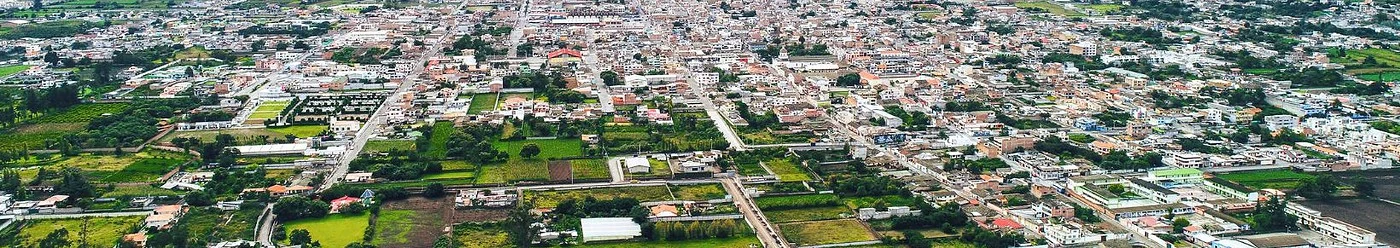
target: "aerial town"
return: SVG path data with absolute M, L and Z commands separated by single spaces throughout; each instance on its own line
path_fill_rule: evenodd
M 1400 239 L 1400 19 L 1400 0 L 988 0 L 0 0 L 0 247 L 208 247 L 213 248 L 328 247 L 544 247 L 797 248 L 858 247 L 1047 248 L 1086 247 L 1177 248 L 1389 248 Z

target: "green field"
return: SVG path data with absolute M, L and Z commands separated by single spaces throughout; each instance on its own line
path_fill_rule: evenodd
M 462 179 L 473 178 L 476 176 L 476 172 L 473 170 L 459 170 L 455 171 L 445 171 L 438 173 L 426 175 L 421 178 L 424 180 L 447 179 Z
M 546 139 L 542 140 L 496 141 L 492 143 L 496 149 L 504 151 L 512 155 L 505 163 L 497 163 L 485 165 L 480 178 L 477 182 L 484 184 L 496 184 L 512 182 L 533 181 L 544 181 L 549 180 L 548 159 L 557 158 L 577 157 L 582 155 L 582 141 L 577 139 Z M 541 153 L 533 158 L 526 159 L 518 155 L 522 147 L 532 142 L 541 148 Z
M 487 111 L 495 110 L 496 103 L 498 99 L 498 94 L 492 93 L 486 93 L 482 94 L 477 94 L 473 96 L 467 112 L 469 114 L 478 114 Z
M 39 124 L 58 123 L 85 123 L 105 114 L 120 114 L 130 106 L 125 103 L 89 103 L 87 104 L 80 104 L 58 112 L 44 114 L 36 118 L 25 120 L 25 123 Z
M 441 161 L 442 168 L 444 171 L 459 170 L 476 170 L 477 166 L 473 164 L 466 161 L 458 160 L 450 160 L 446 161 Z
M 1077 17 L 1086 16 L 1082 13 L 1066 9 L 1058 4 L 1042 1 L 1037 1 L 1033 2 L 1015 2 L 1013 6 L 1024 9 L 1035 9 L 1044 11 L 1052 14 L 1069 17 Z
M 868 196 L 843 198 L 842 201 L 844 205 L 851 209 L 856 209 L 870 207 L 876 207 L 877 202 L 884 202 L 888 206 L 902 206 L 915 207 L 916 199 L 897 195 L 887 195 L 883 196 Z
M 804 246 L 855 242 L 876 240 L 876 237 L 861 224 L 858 220 L 850 219 L 844 219 L 842 220 L 834 220 L 810 222 L 783 224 L 779 224 L 782 233 L 787 240 L 798 245 Z
M 778 176 L 779 180 L 783 182 L 806 181 L 811 181 L 812 177 L 802 168 L 797 164 L 787 160 L 782 159 L 768 160 L 764 164 Z
M 537 159 L 554 159 L 575 157 L 582 156 L 582 141 L 575 138 L 562 138 L 558 139 L 521 140 L 517 141 L 493 141 L 493 145 L 496 149 L 505 151 L 511 154 L 511 160 L 518 156 L 520 150 L 527 144 L 533 143 L 541 148 L 541 153 L 534 158 Z
M 416 142 L 412 140 L 371 140 L 366 142 L 362 152 L 388 152 L 396 149 L 402 151 L 416 151 Z
M 1226 174 L 1218 174 L 1217 177 L 1235 182 L 1256 189 L 1272 188 L 1273 189 L 1289 189 L 1296 188 L 1302 181 L 1314 178 L 1316 176 L 1287 170 L 1264 170 L 1262 171 L 1239 172 Z
M 1090 4 L 1088 5 L 1084 5 L 1083 8 L 1091 9 L 1096 11 L 1100 14 L 1105 14 L 1114 13 L 1122 10 L 1125 6 L 1117 4 Z
M 376 219 L 375 232 L 377 236 L 374 241 L 376 245 L 395 244 L 402 244 L 409 243 L 409 235 L 414 224 L 412 220 L 416 213 L 412 210 L 381 210 Z
M 305 138 L 319 135 L 328 129 L 328 126 L 320 125 L 293 125 L 295 126 L 275 127 L 266 128 L 268 129 L 266 130 L 285 135 L 288 134 L 294 135 L 300 138 Z
M 830 206 L 828 207 L 817 207 L 797 209 L 778 210 L 768 211 L 763 211 L 764 215 L 772 221 L 776 223 L 796 222 L 801 221 L 828 220 L 842 218 L 841 214 L 852 214 L 851 210 L 843 206 Z
M 271 131 L 265 128 L 252 128 L 248 129 L 228 129 L 218 130 L 196 131 L 180 131 L 172 132 L 166 135 L 159 140 L 161 142 L 170 142 L 177 138 L 181 137 L 197 139 L 204 143 L 209 143 L 214 142 L 216 136 L 220 134 L 228 134 L 234 137 L 237 144 L 242 145 L 253 144 L 261 142 L 258 136 L 267 136 L 271 138 L 279 138 L 284 136 L 285 134 Z
M 119 171 L 114 172 L 103 178 L 97 180 L 98 182 L 119 183 L 142 182 L 155 182 L 162 176 L 188 160 L 177 158 L 143 158 L 132 163 Z
M 738 163 L 737 167 L 740 174 L 748 176 L 755 176 L 768 175 L 769 173 L 762 166 L 757 163 Z
M 145 216 L 128 216 L 126 217 L 105 217 L 74 219 L 52 219 L 27 221 L 21 228 L 17 238 L 22 247 L 38 247 L 38 242 L 49 234 L 59 229 L 65 229 L 68 233 L 67 239 L 75 245 L 86 244 L 92 247 L 102 247 L 115 246 L 122 236 L 137 231 Z
M 574 179 L 611 179 L 611 174 L 604 159 L 576 159 L 570 161 L 573 172 Z
M 643 202 L 654 201 L 662 201 L 673 200 L 671 194 L 666 186 L 632 186 L 630 187 L 594 188 L 590 189 L 526 191 L 523 197 L 523 201 L 534 201 L 537 208 L 553 208 L 561 201 L 568 199 L 577 199 L 581 200 L 589 196 L 602 200 L 618 198 L 633 198 Z
M 6 66 L 0 66 L 0 78 L 7 77 L 29 69 L 32 66 L 26 65 L 8 65 Z
M 1395 71 L 1379 72 L 1375 73 L 1363 74 L 1358 74 L 1355 76 L 1363 80 L 1374 81 L 1382 81 L 1382 75 L 1385 82 L 1400 82 L 1400 69 Z
M 452 135 L 453 135 L 457 132 L 453 123 L 449 122 L 438 122 L 433 125 L 431 135 L 429 138 L 429 146 L 427 150 L 423 155 L 429 158 L 445 158 L 447 153 L 447 149 L 446 145 Z
M 284 229 L 290 234 L 293 230 L 303 229 L 309 232 L 313 240 L 320 242 L 323 247 L 346 247 L 348 244 L 362 240 L 364 236 L 363 234 L 368 227 L 369 223 L 369 214 L 350 215 L 338 214 L 334 214 L 318 219 L 309 219 L 295 220 L 284 224 Z
M 286 101 L 268 101 L 260 104 L 248 118 L 248 120 L 256 120 L 273 119 L 280 115 L 283 110 L 289 106 L 290 102 Z
M 740 237 L 704 239 L 677 241 L 646 241 L 636 242 L 608 243 L 588 244 L 578 245 L 575 247 L 602 248 L 631 248 L 654 247 L 681 248 L 701 248 L 724 247 L 761 247 L 760 242 L 754 235 L 741 235 Z
M 510 247 L 509 237 L 507 233 L 491 224 L 467 223 L 454 225 L 453 233 L 461 248 L 487 248 Z
M 160 188 L 149 185 L 133 185 L 129 186 L 117 186 L 112 191 L 106 192 L 99 191 L 102 197 L 110 198 L 114 198 L 126 196 L 131 197 L 162 196 L 181 196 L 186 194 L 186 192 Z
M 671 190 L 677 200 L 685 200 L 700 201 L 714 199 L 722 199 L 727 193 L 721 185 L 717 184 L 696 184 L 694 185 L 671 185 Z

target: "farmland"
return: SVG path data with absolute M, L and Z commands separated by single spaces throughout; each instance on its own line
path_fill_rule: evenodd
M 723 198 L 727 194 L 719 184 L 696 184 L 694 185 L 670 185 L 671 189 L 677 200 L 692 200 L 697 201 Z
M 1266 170 L 1262 171 L 1256 171 L 1221 174 L 1217 175 L 1217 177 L 1235 182 L 1252 188 L 1259 189 L 1269 188 L 1276 189 L 1289 189 L 1296 188 L 1302 181 L 1314 178 L 1315 176 L 1287 170 Z
M 512 155 L 506 162 L 484 165 L 479 183 L 486 184 L 496 184 L 512 182 L 533 181 L 543 181 L 549 179 L 548 158 L 562 158 L 582 156 L 581 141 L 576 139 L 545 139 L 543 140 L 501 141 L 493 142 L 493 146 Z M 541 153 L 533 158 L 528 159 L 518 156 L 520 149 L 529 143 L 533 143 L 541 148 Z
M 24 121 L 25 123 L 34 124 L 63 123 L 86 123 L 96 118 L 105 114 L 120 114 L 130 106 L 125 103 L 90 103 L 88 104 L 80 104 L 58 112 L 45 114 L 35 118 Z
M 583 199 L 590 196 L 600 200 L 604 200 L 618 198 L 633 198 L 643 202 L 652 201 L 664 201 L 673 199 L 671 194 L 666 186 L 633 186 L 631 187 L 593 188 L 592 189 L 558 190 L 526 191 L 523 195 L 523 201 L 535 201 L 536 207 L 543 208 L 553 208 L 561 201 L 568 199 Z
M 507 211 L 496 209 L 455 210 L 450 199 L 434 199 L 418 197 L 385 202 L 380 213 L 376 219 L 374 243 L 382 247 L 427 247 L 432 246 L 432 241 L 439 236 L 442 228 L 454 223 L 484 221 L 499 221 L 505 218 Z
M 814 207 L 808 208 L 764 211 L 765 215 L 774 222 L 779 223 L 805 221 L 826 220 L 843 218 L 842 214 L 850 214 L 853 212 L 844 206 L 829 206 L 825 207 Z
M 487 248 L 506 247 L 510 246 L 508 234 L 503 231 L 494 223 L 466 223 L 456 225 L 453 230 L 455 236 L 459 244 L 464 245 L 458 247 L 469 248 Z
M 303 138 L 317 136 L 328 129 L 328 126 L 322 125 L 294 125 L 296 126 L 274 127 L 267 128 L 267 130 L 285 135 L 288 134 L 294 135 L 300 138 Z
M 489 93 L 485 94 L 477 94 L 473 96 L 467 112 L 469 114 L 478 114 L 483 112 L 488 111 L 494 110 L 497 102 L 498 95 L 493 93 Z
M 302 229 L 307 230 L 310 234 L 313 240 L 319 241 L 325 247 L 344 247 L 348 244 L 362 240 L 364 231 L 369 225 L 369 214 L 350 215 L 340 214 L 329 215 L 329 216 L 317 219 L 304 219 L 288 222 L 284 224 L 285 230 L 289 233 L 295 230 Z
M 7 77 L 21 72 L 29 69 L 32 66 L 26 65 L 9 65 L 5 66 L 0 66 L 0 78 Z
M 1069 17 L 1086 16 L 1082 13 L 1066 9 L 1058 4 L 1042 1 L 1036 1 L 1032 2 L 1017 2 L 1013 5 L 1018 8 L 1032 10 L 1037 10 L 1050 13 L 1056 15 Z
M 802 246 L 829 244 L 834 244 L 876 240 L 876 238 L 868 229 L 857 220 L 849 219 L 835 220 L 779 224 L 782 234 L 791 242 Z
M 268 101 L 260 104 L 247 118 L 249 120 L 257 120 L 272 119 L 278 117 L 285 108 L 289 107 L 290 102 L 286 101 Z
M 456 133 L 456 129 L 451 122 L 439 122 L 434 124 L 429 139 L 429 146 L 427 150 L 423 155 L 429 158 L 445 158 L 447 153 L 447 149 L 446 145 L 452 135 Z
M 764 210 L 796 209 L 801 208 L 827 206 L 840 206 L 838 197 L 833 194 L 810 194 L 808 195 L 782 196 L 762 197 L 755 199 L 755 205 Z
M 416 143 L 412 140 L 369 140 L 364 147 L 363 152 L 388 152 L 393 150 L 408 151 L 415 151 Z
M 77 244 L 82 243 L 97 247 L 113 246 L 124 235 L 135 231 L 144 218 L 140 216 L 132 216 L 128 217 L 105 217 L 99 218 L 65 219 L 33 220 L 23 224 L 18 235 L 22 247 L 37 247 L 38 241 L 58 229 L 65 229 L 68 233 L 67 239 Z
M 281 133 L 271 131 L 265 128 L 252 128 L 250 129 L 230 129 L 218 130 L 196 131 L 183 131 L 173 132 L 161 138 L 160 142 L 170 142 L 177 138 L 183 137 L 187 138 L 198 139 L 205 143 L 209 143 L 214 141 L 216 136 L 220 134 L 228 134 L 234 137 L 237 144 L 253 144 L 261 141 L 258 136 L 281 137 L 285 135 Z
M 586 244 L 580 245 L 577 247 L 598 248 L 631 248 L 654 247 L 683 248 L 700 248 L 723 247 L 751 247 L 760 244 L 759 240 L 752 235 L 739 235 L 739 237 L 690 240 L 676 241 L 655 241 L 633 242 L 616 243 Z
M 773 171 L 773 173 L 777 175 L 780 180 L 784 182 L 807 181 L 811 181 L 812 177 L 807 173 L 805 169 L 801 168 L 795 163 L 788 160 L 780 159 L 773 160 L 769 160 L 763 164 Z
M 1349 200 L 1325 201 L 1316 201 L 1294 202 L 1289 204 L 1300 204 L 1322 212 L 1324 216 L 1335 218 L 1361 227 L 1367 230 L 1376 232 L 1376 240 L 1387 243 L 1400 243 L 1400 217 L 1394 214 L 1400 207 L 1382 201 L 1367 199 L 1347 199 Z
M 574 160 L 569 160 L 573 173 L 574 179 L 609 179 L 611 176 L 605 160 L 599 159 L 576 159 Z

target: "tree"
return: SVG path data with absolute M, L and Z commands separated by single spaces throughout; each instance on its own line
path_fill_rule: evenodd
M 1287 202 L 1280 197 L 1276 197 L 1270 199 L 1257 207 L 1252 214 L 1253 228 L 1261 232 L 1283 231 L 1294 230 L 1298 217 L 1289 214 L 1285 211 Z
M 37 11 L 42 9 L 43 7 L 43 1 L 41 0 L 33 0 L 32 9 Z
M 537 144 L 533 143 L 529 143 L 524 145 L 519 153 L 521 157 L 528 159 L 540 154 L 541 150 Z
M 539 228 L 533 225 L 538 219 L 530 212 L 533 208 L 533 203 L 519 203 L 508 215 L 504 225 L 510 241 L 513 244 L 517 247 L 529 247 L 535 238 Z
M 69 247 L 73 244 L 68 238 L 69 232 L 64 228 L 60 228 L 50 233 L 38 242 L 38 247 Z
M 860 84 L 860 76 L 855 73 L 848 73 L 837 78 L 836 82 L 838 86 L 848 87 L 852 86 L 856 86 Z
M 304 218 L 317 218 L 322 217 L 329 213 L 330 206 L 325 202 L 308 198 L 301 196 L 291 196 L 279 199 L 274 207 L 273 212 L 279 220 L 287 221 Z
M 309 231 L 302 229 L 296 229 L 291 232 L 290 241 L 292 245 L 304 245 L 309 244 L 313 241 L 310 236 Z
M 91 185 L 84 175 L 79 169 L 70 167 L 65 169 L 62 174 L 62 180 L 56 187 L 56 193 L 70 196 L 70 199 L 76 200 L 77 198 L 91 197 L 95 195 L 95 187 Z
M 621 84 L 618 79 L 618 75 L 616 72 L 608 71 L 604 71 L 599 74 L 599 76 L 604 84 L 609 86 L 613 85 L 617 85 Z
M 185 202 L 193 206 L 209 206 L 214 204 L 212 197 L 207 193 L 203 191 L 197 191 L 189 193 L 185 197 Z
M 184 74 L 188 77 L 193 77 L 195 76 L 195 72 L 193 68 L 188 66 L 186 68 L 185 66 L 185 70 Z
M 456 242 L 452 238 L 448 236 L 441 236 L 434 241 L 433 248 L 456 248 L 457 246 Z
M 1312 179 L 1306 180 L 1294 190 L 1301 196 L 1312 199 L 1318 199 L 1327 200 L 1331 199 L 1333 194 L 1337 191 L 1338 184 L 1332 175 L 1322 175 Z
M 1359 195 L 1368 197 L 1374 195 L 1375 187 L 1373 183 L 1368 181 L 1359 181 L 1354 184 L 1354 189 Z
M 1183 232 L 1184 228 L 1187 227 L 1191 225 L 1190 221 L 1184 218 L 1177 218 L 1172 221 L 1173 232 L 1175 233 L 1179 233 Z
M 445 191 L 444 186 L 440 183 L 431 183 L 425 187 L 423 194 L 425 197 L 432 198 L 440 197 L 445 195 Z
M 44 61 L 50 65 L 57 65 L 60 60 L 57 53 L 53 51 L 50 51 L 44 55 L 43 60 Z
M 250 44 L 250 50 L 253 52 L 257 52 L 265 48 L 266 44 L 266 42 L 262 40 L 258 40 L 253 42 Z

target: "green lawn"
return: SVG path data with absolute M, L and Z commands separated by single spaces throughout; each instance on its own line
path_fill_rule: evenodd
M 44 114 L 36 118 L 25 120 L 25 123 L 41 124 L 56 123 L 85 123 L 105 114 L 120 114 L 128 108 L 130 104 L 124 103 L 89 103 L 76 105 L 67 109 Z
M 371 140 L 367 141 L 362 152 L 388 152 L 393 150 L 408 151 L 416 151 L 416 142 L 412 140 Z
M 267 130 L 285 135 L 290 134 L 294 135 L 300 138 L 312 137 L 320 134 L 328 129 L 328 126 L 320 125 L 293 125 L 295 126 L 275 127 L 267 128 Z
M 687 200 L 700 201 L 714 199 L 722 199 L 727 193 L 720 184 L 695 184 L 693 185 L 671 185 L 671 190 L 678 200 Z
M 473 96 L 467 112 L 469 114 L 478 114 L 482 112 L 494 110 L 497 100 L 498 95 L 494 93 L 484 93 L 482 94 L 477 94 Z
M 761 247 L 760 241 L 754 235 L 742 235 L 738 237 L 690 240 L 678 241 L 647 241 L 633 242 L 611 243 L 596 243 L 579 245 L 575 247 L 604 248 L 631 248 L 654 247 L 681 248 L 701 248 L 724 247 L 736 247 L 738 248 L 756 246 Z
M 1036 1 L 1032 2 L 1015 2 L 1013 6 L 1024 9 L 1036 9 L 1051 13 L 1052 14 L 1069 17 L 1073 17 L 1086 16 L 1082 13 L 1066 9 L 1058 4 L 1042 1 Z
M 289 107 L 290 102 L 286 101 L 268 101 L 260 104 L 248 118 L 250 120 L 259 120 L 276 118 L 285 108 Z
M 104 247 L 115 246 L 121 237 L 126 234 L 132 233 L 138 229 L 145 216 L 128 216 L 126 217 L 104 217 L 77 219 L 58 219 L 36 220 L 26 222 L 21 228 L 18 235 L 22 247 L 38 247 L 38 242 L 49 234 L 59 229 L 65 229 L 68 233 L 67 239 L 75 245 L 85 243 L 92 247 Z M 84 231 L 84 222 L 86 222 L 86 231 Z
M 409 243 L 409 239 L 408 235 L 411 233 L 413 225 L 412 219 L 416 213 L 412 210 L 381 210 L 376 220 L 375 231 L 376 235 L 375 244 L 379 245 L 390 244 L 400 244 Z
M 841 218 L 841 214 L 853 214 L 851 210 L 843 206 L 830 206 L 828 207 L 818 207 L 795 209 L 781 210 L 763 211 L 765 216 L 774 222 L 781 223 L 803 221 L 826 220 Z
M 570 161 L 573 171 L 575 179 L 611 179 L 611 174 L 604 159 L 576 159 Z
M 767 160 L 764 164 L 778 176 L 779 180 L 783 182 L 806 181 L 812 180 L 811 176 L 806 171 L 797 164 L 784 159 Z
M 29 69 L 32 66 L 26 65 L 9 65 L 7 66 L 0 66 L 0 78 L 7 77 Z
M 426 175 L 422 177 L 423 180 L 446 179 L 454 179 L 473 178 L 476 176 L 476 172 L 473 170 L 459 170 L 455 171 L 445 171 L 438 173 Z
M 446 145 L 451 136 L 457 132 L 453 123 L 451 122 L 438 122 L 433 125 L 431 135 L 429 138 L 429 147 L 423 155 L 429 158 L 445 158 L 447 153 L 447 149 Z
M 874 196 L 852 197 L 842 199 L 844 205 L 851 209 L 856 209 L 870 207 L 876 207 L 876 202 L 884 202 L 886 206 L 890 207 L 901 206 L 916 207 L 915 205 L 916 199 L 897 195 L 888 195 L 884 196 Z
M 1220 178 L 1228 180 L 1257 189 L 1269 188 L 1278 189 L 1291 189 L 1296 187 L 1304 180 L 1315 178 L 1315 176 L 1297 172 L 1290 170 L 1264 170 L 1260 171 L 1240 172 L 1215 175 Z
M 495 148 L 511 154 L 510 158 L 504 163 L 497 163 L 485 165 L 480 178 L 477 182 L 484 184 L 493 184 L 528 181 L 545 181 L 549 179 L 548 160 L 554 158 L 578 157 L 582 155 L 582 141 L 577 139 L 568 138 L 564 139 L 525 140 L 513 141 L 496 141 L 492 143 Z M 524 146 L 533 143 L 541 148 L 541 153 L 533 158 L 527 159 L 518 155 Z
M 510 247 L 509 236 L 503 229 L 497 227 L 493 224 L 467 223 L 454 225 L 453 232 L 461 248 L 487 248 Z
M 803 246 L 844 243 L 876 240 L 876 237 L 863 226 L 858 220 L 850 219 L 844 219 L 840 220 L 834 220 L 784 224 L 779 224 L 782 233 L 787 240 L 798 245 Z
M 628 187 L 622 187 L 600 188 L 569 190 L 558 190 L 528 191 L 523 196 L 525 201 L 534 201 L 537 208 L 553 208 L 561 201 L 567 199 L 583 199 L 588 196 L 601 200 L 620 198 L 633 198 L 643 202 L 652 201 L 662 201 L 673 200 L 671 195 L 666 186 L 632 186 Z
M 363 240 L 363 233 L 368 228 L 369 214 L 352 215 L 335 214 L 319 219 L 309 219 L 295 220 L 284 224 L 284 228 L 289 234 L 295 230 L 302 229 L 307 230 L 310 234 L 312 239 L 321 243 L 323 247 L 345 247 L 351 243 Z

